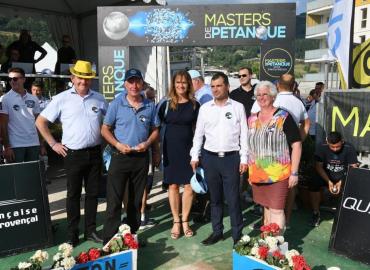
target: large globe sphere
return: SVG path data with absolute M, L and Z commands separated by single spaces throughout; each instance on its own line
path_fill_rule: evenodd
M 111 12 L 109 15 L 104 18 L 103 25 L 103 29 L 106 36 L 113 40 L 120 40 L 122 39 L 128 34 L 129 30 L 129 20 L 127 16 L 124 13 L 120 12 Z
M 256 37 L 259 39 L 266 40 L 267 38 L 267 28 L 264 26 L 260 25 L 256 30 Z

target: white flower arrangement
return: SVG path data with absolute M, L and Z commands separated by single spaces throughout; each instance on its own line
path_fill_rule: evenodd
M 63 257 L 68 257 L 72 255 L 73 247 L 73 246 L 67 243 L 65 243 L 61 244 L 58 248 L 58 250 L 62 253 Z
M 24 270 L 31 267 L 32 265 L 31 263 L 27 262 L 20 262 L 18 265 L 18 269 L 20 270 Z
M 38 250 L 25 262 L 22 262 L 18 263 L 17 267 L 10 269 L 22 270 L 37 269 L 41 269 L 41 266 L 48 258 L 49 257 L 47 252 L 46 251 Z
M 49 256 L 47 252 L 45 251 L 39 250 L 38 249 L 32 257 L 30 257 L 31 261 L 33 261 L 40 264 L 44 263 L 47 259 L 48 261 Z
M 125 224 L 122 224 L 119 228 L 119 233 L 122 235 L 124 235 L 128 233 L 131 233 L 131 229 L 129 225 Z
M 244 235 L 241 239 L 242 242 L 247 243 L 249 242 L 251 238 L 250 237 L 249 235 Z
M 72 255 L 73 250 L 73 246 L 67 243 L 62 243 L 58 248 L 59 252 L 58 252 L 53 256 L 53 260 L 54 262 L 52 268 L 54 270 L 68 270 L 73 268 L 76 263 L 75 259 Z
M 266 236 L 265 238 L 265 242 L 266 242 L 269 248 L 270 252 L 272 252 L 278 250 L 278 243 L 279 243 L 278 239 L 275 238 L 277 237 L 270 236 Z

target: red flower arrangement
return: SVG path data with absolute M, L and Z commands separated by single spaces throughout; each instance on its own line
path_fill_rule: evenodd
M 269 248 L 265 246 L 260 246 L 258 249 L 258 253 L 261 259 L 264 260 L 266 259 L 268 254 Z
M 235 246 L 235 251 L 242 256 L 248 256 L 265 261 L 270 265 L 277 266 L 284 270 L 311 270 L 307 264 L 303 256 L 299 254 L 299 252 L 293 249 L 291 250 L 287 250 L 287 245 L 284 239 L 284 237 L 279 235 L 280 229 L 278 225 L 274 223 L 265 225 L 260 228 L 261 232 L 260 237 L 249 237 L 248 235 L 244 235 L 241 239 Z
M 99 259 L 100 257 L 130 249 L 138 249 L 139 245 L 132 234 L 130 232 L 130 227 L 126 225 L 122 225 L 120 228 L 118 233 L 109 241 L 107 245 L 103 247 L 103 249 L 94 248 L 90 248 L 87 252 L 82 252 L 75 258 L 76 262 L 80 264 L 85 263 Z
M 275 223 L 271 223 L 271 224 L 261 226 L 261 228 L 260 229 L 263 235 L 262 237 L 267 235 L 271 236 L 275 236 L 279 234 L 280 230 L 279 226 Z
M 81 252 L 76 258 L 76 262 L 79 263 L 85 263 L 89 261 L 93 261 L 99 258 L 100 258 L 102 253 L 100 249 L 95 248 L 91 248 L 87 251 L 89 252 Z
M 82 252 L 77 256 L 76 261 L 76 262 L 80 264 L 81 263 L 85 263 L 89 261 L 89 259 L 90 261 L 89 256 L 87 252 Z
M 92 248 L 88 251 L 89 258 L 91 261 L 95 260 L 101 257 L 101 253 L 100 249 Z
M 297 255 L 292 257 L 294 268 L 293 266 L 293 270 L 309 270 L 311 269 L 307 264 L 303 256 L 299 255 Z

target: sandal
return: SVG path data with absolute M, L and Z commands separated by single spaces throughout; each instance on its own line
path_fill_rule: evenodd
M 188 238 L 192 237 L 194 234 L 194 233 L 191 229 L 189 225 L 188 224 L 187 229 L 184 229 L 184 223 L 189 223 L 189 221 L 182 221 L 184 233 L 184 235 L 187 239 Z
M 172 239 L 177 240 L 180 236 L 181 233 L 180 230 L 179 228 L 178 232 L 174 232 L 173 230 L 175 225 L 176 225 L 181 223 L 181 221 L 173 221 L 173 227 L 171 231 L 170 235 Z

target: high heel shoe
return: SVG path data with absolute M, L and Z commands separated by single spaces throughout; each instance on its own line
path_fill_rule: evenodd
M 188 238 L 192 237 L 194 234 L 194 233 L 191 229 L 189 225 L 189 224 L 188 225 L 186 229 L 184 229 L 184 223 L 190 223 L 188 222 L 190 221 L 182 221 L 182 223 L 184 234 L 185 237 Z
M 181 221 L 173 221 L 173 227 L 171 231 L 170 235 L 172 239 L 177 240 L 180 236 L 181 234 L 180 229 L 179 227 L 181 226 L 177 225 L 181 223 Z M 177 226 L 179 230 L 177 231 L 179 232 L 174 232 L 174 230 L 175 225 Z

